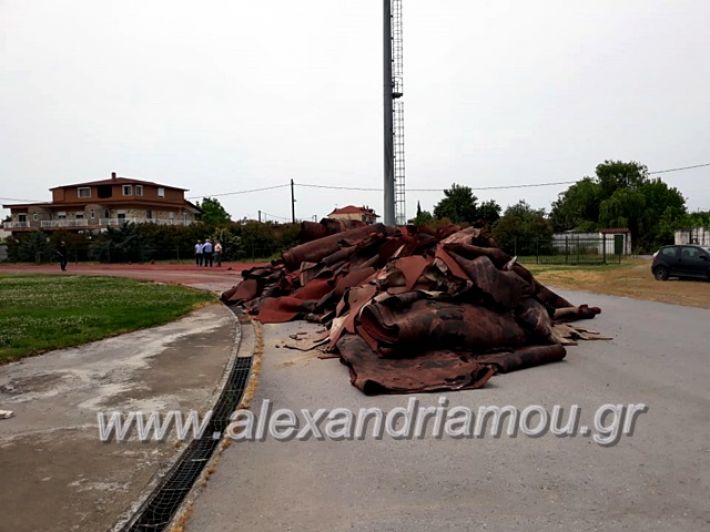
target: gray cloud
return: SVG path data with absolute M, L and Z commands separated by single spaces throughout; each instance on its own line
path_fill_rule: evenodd
M 280 184 L 293 178 L 296 182 L 376 187 L 382 182 L 381 2 L 348 0 L 175 2 L 7 0 L 0 5 L 0 153 L 1 196 L 47 200 L 49 186 L 118 173 L 189 187 L 193 196 Z M 405 0 L 405 105 L 407 182 L 410 187 L 447 187 L 452 181 L 477 186 L 569 180 L 588 174 L 605 158 L 634 159 L 658 169 L 710 161 L 709 36 L 704 23 L 710 16 L 710 4 L 702 0 L 545 1 L 443 1 Z M 366 203 L 381 211 L 381 193 L 324 191 L 298 188 L 297 216 L 325 215 L 335 204 Z M 233 216 L 256 216 L 257 208 L 281 217 L 290 215 L 288 189 L 220 198 Z M 690 208 L 710 208 L 709 168 L 665 176 L 688 197 Z M 506 205 L 524 198 L 537 207 L 547 207 L 565 187 L 481 192 L 478 196 Z M 440 196 L 434 193 L 409 193 L 407 210 L 412 214 L 418 200 L 429 209 Z

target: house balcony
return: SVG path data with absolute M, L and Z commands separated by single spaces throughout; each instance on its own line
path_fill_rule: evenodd
M 59 219 L 55 220 L 41 220 L 40 225 L 41 229 L 57 229 L 61 228 L 74 229 L 81 229 L 90 227 L 92 225 L 96 225 L 90 223 L 90 220 L 80 219 Z
M 3 224 L 3 229 L 8 230 L 12 230 L 25 229 L 30 228 L 30 222 L 24 221 L 25 222 L 15 221 L 4 221 Z
M 176 218 L 173 219 L 136 217 L 128 217 L 124 218 L 103 218 L 99 220 L 99 227 L 118 227 L 126 223 L 144 224 L 149 223 L 160 225 L 169 225 L 182 226 L 191 225 L 192 220 L 187 220 Z

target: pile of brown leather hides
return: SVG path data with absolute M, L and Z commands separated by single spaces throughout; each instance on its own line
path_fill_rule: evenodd
M 352 384 L 367 394 L 482 388 L 493 375 L 561 360 L 566 356 L 565 346 L 577 339 L 594 339 L 596 334 L 568 323 L 575 320 L 594 317 L 601 309 L 574 305 L 537 282 L 529 271 L 496 246 L 483 229 L 449 226 L 433 230 L 422 227 L 396 227 L 374 224 L 340 231 L 336 223 L 303 223 L 302 239 L 307 242 L 289 249 L 270 265 L 242 271 L 243 280 L 221 296 L 229 305 L 240 305 L 264 324 L 303 319 L 319 322 L 326 327 L 319 342 L 349 367 Z

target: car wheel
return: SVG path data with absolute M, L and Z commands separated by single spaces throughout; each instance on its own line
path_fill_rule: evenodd
M 654 270 L 653 272 L 654 276 L 657 280 L 664 281 L 668 279 L 669 275 L 669 269 L 664 266 L 657 266 Z

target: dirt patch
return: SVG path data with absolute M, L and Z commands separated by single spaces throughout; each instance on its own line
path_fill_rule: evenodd
M 638 259 L 618 266 L 596 266 L 582 267 L 534 265 L 527 265 L 541 283 L 561 288 L 571 289 L 666 303 L 704 308 L 710 308 L 710 282 L 695 280 L 680 280 L 658 281 L 652 276 L 650 268 L 651 264 L 649 260 Z

